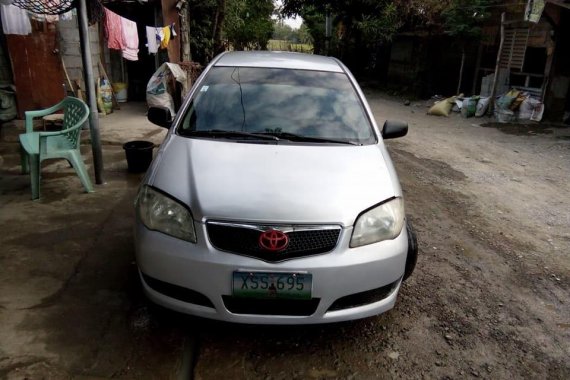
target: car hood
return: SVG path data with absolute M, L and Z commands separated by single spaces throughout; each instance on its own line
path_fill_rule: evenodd
M 221 140 L 194 139 L 171 135 L 160 151 L 149 174 L 149 184 L 169 194 L 189 206 L 195 220 L 203 222 L 209 219 L 248 222 L 304 224 L 339 224 L 350 227 L 362 211 L 389 198 L 402 194 L 389 157 L 383 144 L 365 146 L 312 144 L 304 145 L 249 143 Z

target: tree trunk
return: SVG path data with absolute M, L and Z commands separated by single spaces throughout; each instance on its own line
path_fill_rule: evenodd
M 222 33 L 225 16 L 226 6 L 226 0 L 218 0 L 218 4 L 216 12 L 215 22 L 213 34 L 213 38 L 214 56 L 224 51 L 225 49 L 223 45 L 222 38 Z
M 191 61 L 190 36 L 189 6 L 185 5 L 183 9 L 181 10 L 180 15 L 180 21 L 181 41 L 182 47 L 181 45 L 182 55 L 182 61 L 185 62 Z
M 462 51 L 462 56 L 461 60 L 459 76 L 458 85 L 456 93 L 457 95 L 460 94 L 461 87 L 463 74 L 465 60 L 466 52 L 465 54 L 465 49 L 463 46 Z

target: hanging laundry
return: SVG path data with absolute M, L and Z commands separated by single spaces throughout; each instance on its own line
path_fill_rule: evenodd
M 170 26 L 165 26 L 167 27 L 162 28 L 163 36 L 160 47 L 165 50 L 168 46 L 170 39 L 171 35 L 170 34 Z
M 60 14 L 60 19 L 63 21 L 71 21 L 73 18 L 73 10 L 62 14 L 61 16 Z
M 158 51 L 158 49 L 160 41 L 157 41 L 157 34 L 156 29 L 157 28 L 153 27 L 146 26 L 147 44 L 149 54 L 156 54 Z
M 123 58 L 133 61 L 137 61 L 138 59 L 139 43 L 137 27 L 137 24 L 133 21 L 121 17 L 122 38 L 123 46 L 122 52 Z
M 34 20 L 42 22 L 46 21 L 46 22 L 50 23 L 54 23 L 59 21 L 59 15 L 51 15 L 34 13 L 30 12 L 30 17 Z
M 49 23 L 54 23 L 59 21 L 60 17 L 59 15 L 45 15 L 45 20 Z
M 104 7 L 105 13 L 105 32 L 109 49 L 123 50 L 122 24 L 121 21 L 122 17 Z
M 27 12 L 25 10 L 10 4 L 8 5 L 0 4 L 1 14 L 2 27 L 4 34 L 27 35 L 32 32 L 31 25 Z
M 160 47 L 161 44 L 163 39 L 164 39 L 164 32 L 162 27 L 158 28 L 155 28 L 156 32 L 157 45 Z
M 175 30 L 175 23 L 171 23 L 169 27 L 170 27 L 170 31 L 171 35 L 170 39 L 172 40 L 176 38 L 177 34 Z

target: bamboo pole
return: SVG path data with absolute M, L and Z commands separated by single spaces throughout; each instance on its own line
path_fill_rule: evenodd
M 465 54 L 465 49 L 463 46 L 462 51 L 462 53 L 461 60 L 459 76 L 457 90 L 456 94 L 459 95 L 460 93 L 463 76 L 464 67 L 466 52 Z
M 504 11 L 501 15 L 500 39 L 499 49 L 497 55 L 496 64 L 493 81 L 490 99 L 489 108 L 489 112 L 492 116 L 495 106 L 495 101 L 497 81 L 500 67 L 500 62 L 505 36 L 505 28 L 506 14 Z

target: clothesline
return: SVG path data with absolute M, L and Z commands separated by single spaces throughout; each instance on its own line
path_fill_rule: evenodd
M 139 49 L 138 27 L 136 22 L 119 15 L 103 6 L 105 14 L 104 23 L 105 21 L 105 33 L 109 49 L 121 50 L 123 58 L 133 61 L 137 61 Z M 172 39 L 176 38 L 175 23 L 169 25 L 160 27 L 150 26 L 145 26 L 145 31 L 147 39 L 147 46 L 149 54 L 156 54 L 159 48 L 166 49 Z
M 138 61 L 139 46 L 138 27 L 136 22 L 121 16 L 117 14 L 105 7 L 103 7 L 105 14 L 104 20 L 105 28 L 105 33 L 109 49 L 121 50 L 123 58 L 133 61 Z M 30 17 L 49 22 L 56 22 L 60 19 L 69 21 L 72 17 L 71 11 L 60 16 L 56 16 L 33 14 L 13 5 L 0 4 L 0 11 L 3 30 L 4 34 L 29 35 L 32 31 Z M 156 54 L 159 49 L 166 49 L 171 41 L 177 36 L 175 29 L 175 24 L 171 23 L 170 25 L 158 27 L 154 26 L 144 26 L 147 39 L 146 45 L 148 49 L 149 54 Z
M 2 24 L 2 28 L 5 35 L 11 34 L 14 35 L 28 35 L 32 33 L 32 29 L 30 21 L 30 18 L 40 21 L 46 21 L 49 23 L 54 23 L 61 19 L 64 20 L 69 20 L 72 18 L 71 11 L 65 13 L 59 16 L 57 15 L 45 15 L 29 12 L 23 9 L 10 4 L 4 4 L 0 4 L 0 9 Z

